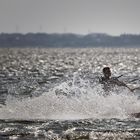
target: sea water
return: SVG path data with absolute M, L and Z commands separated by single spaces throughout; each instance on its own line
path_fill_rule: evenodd
M 120 80 L 125 82 L 129 87 L 136 87 L 140 86 L 140 69 L 139 65 L 140 59 L 140 49 L 138 48 L 80 48 L 76 49 L 72 48 L 57 48 L 53 49 L 47 48 L 28 48 L 24 49 L 16 48 L 1 48 L 0 51 L 0 140 L 11 139 L 15 139 L 20 140 L 25 139 L 29 140 L 36 139 L 62 139 L 66 140 L 77 139 L 83 139 L 100 140 L 109 139 L 113 140 L 124 139 L 132 139 L 136 140 L 140 139 L 140 123 L 138 118 L 134 118 L 131 114 L 140 112 L 140 102 L 139 98 L 140 92 L 138 89 L 132 93 L 127 88 L 121 87 L 116 87 L 116 90 L 112 91 L 109 96 L 105 96 L 102 86 L 99 82 L 99 77 L 102 76 L 102 68 L 106 66 L 111 67 L 112 75 L 116 77 L 120 76 Z

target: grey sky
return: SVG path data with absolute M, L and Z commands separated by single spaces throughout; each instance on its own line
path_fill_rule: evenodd
M 124 33 L 140 33 L 140 0 L 0 0 L 0 32 L 21 32 L 25 33 L 30 32 L 46 32 L 50 33 L 55 32 L 70 32 L 86 34 L 90 32 L 100 32 L 112 34 L 114 35 Z

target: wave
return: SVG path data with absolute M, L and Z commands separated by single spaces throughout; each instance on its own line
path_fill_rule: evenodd
M 12 96 L 8 96 L 6 101 L 6 105 L 3 105 L 0 109 L 0 119 L 27 119 L 25 120 L 33 119 L 57 119 L 68 120 L 72 119 L 101 118 L 128 118 L 131 113 L 139 112 L 140 108 L 140 103 L 138 99 L 138 96 L 132 93 L 131 93 L 127 90 L 120 90 L 116 92 L 112 92 L 109 96 L 103 96 L 103 91 L 100 85 L 96 83 L 92 88 L 87 79 L 86 80 L 82 79 L 76 75 L 70 80 L 61 83 L 38 97 L 31 98 L 27 98 L 20 100 Z

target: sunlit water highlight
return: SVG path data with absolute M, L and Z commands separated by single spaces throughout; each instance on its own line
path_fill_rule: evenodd
M 110 66 L 112 69 L 113 76 L 124 75 L 119 78 L 128 84 L 132 87 L 136 87 L 140 85 L 139 77 L 140 73 L 139 63 L 140 59 L 140 49 L 114 49 L 108 48 L 104 49 L 100 48 L 88 48 L 86 49 L 0 49 L 0 76 L 1 80 L 0 99 L 1 104 L 0 111 L 0 139 L 3 140 L 4 138 L 11 139 L 54 139 L 98 139 L 108 138 L 112 139 L 139 138 L 140 134 L 139 129 L 140 128 L 139 119 L 134 118 L 131 114 L 140 112 L 139 89 L 132 93 L 127 88 L 118 88 L 111 92 L 109 96 L 105 96 L 102 86 L 98 82 L 98 77 L 102 76 L 101 71 L 104 66 Z

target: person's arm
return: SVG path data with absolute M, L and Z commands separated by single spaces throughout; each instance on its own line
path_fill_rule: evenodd
M 134 90 L 140 90 L 140 87 L 137 87 L 133 88 L 133 89 L 129 87 L 129 86 L 122 82 L 119 83 L 123 84 L 119 86 L 124 86 L 128 88 L 131 92 L 134 92 Z
M 128 85 L 121 81 L 118 80 L 118 78 L 115 82 L 118 86 L 122 86 L 127 87 L 132 93 L 134 90 L 135 89 L 131 89 Z
M 124 83 L 123 84 L 122 86 L 124 86 L 128 88 L 132 93 L 135 89 L 131 89 L 129 86 Z

